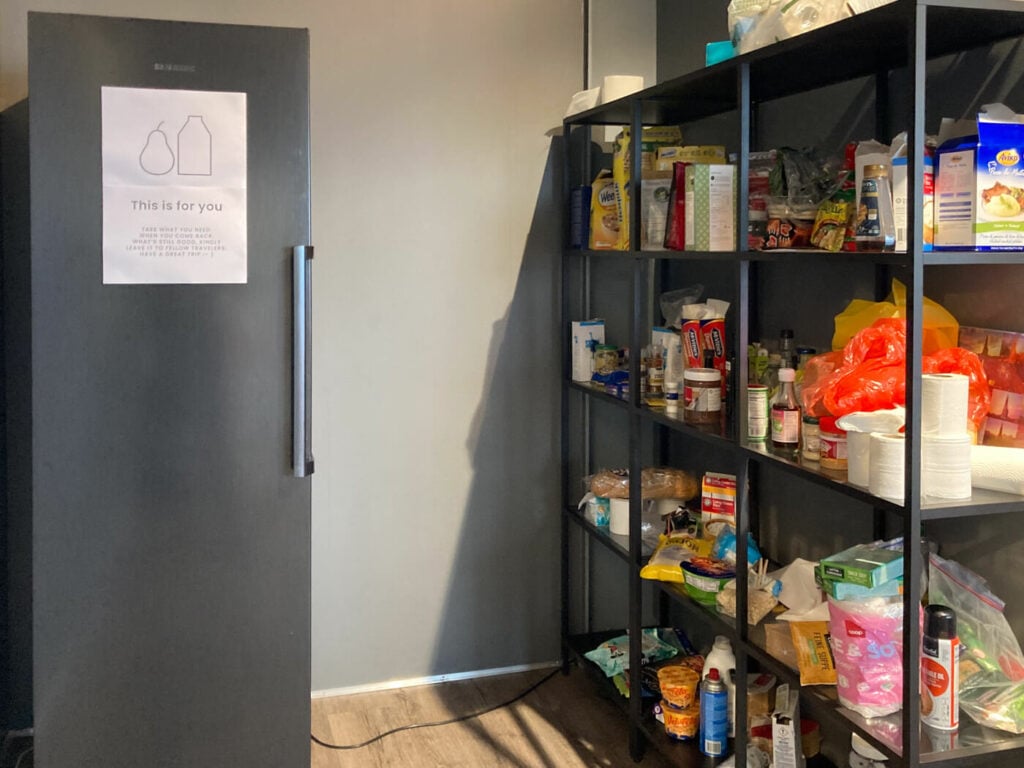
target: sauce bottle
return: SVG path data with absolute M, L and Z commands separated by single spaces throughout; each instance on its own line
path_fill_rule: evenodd
M 773 449 L 780 453 L 795 454 L 799 448 L 800 440 L 801 411 L 796 398 L 794 385 L 795 379 L 795 369 L 785 367 L 778 370 L 779 389 L 772 401 L 770 418 L 771 440 Z

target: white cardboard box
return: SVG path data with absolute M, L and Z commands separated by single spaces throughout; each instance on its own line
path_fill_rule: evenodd
M 726 164 L 689 164 L 685 170 L 685 250 L 706 251 L 736 251 L 736 185 L 737 179 L 735 166 Z
M 805 760 L 802 752 L 799 701 L 799 691 L 790 689 L 789 684 L 781 684 L 776 691 L 776 705 L 772 717 L 773 768 L 804 768 Z
M 605 324 L 603 319 L 592 319 L 592 320 L 572 322 L 572 381 L 587 382 L 591 381 L 593 372 L 593 359 L 596 346 L 605 343 Z

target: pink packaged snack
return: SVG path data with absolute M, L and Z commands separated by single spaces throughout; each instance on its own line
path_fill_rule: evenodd
M 879 598 L 863 601 L 839 601 L 829 597 L 831 643 L 836 667 L 838 697 L 842 705 L 865 717 L 881 717 L 900 710 L 902 705 L 902 623 L 903 611 L 902 598 Z

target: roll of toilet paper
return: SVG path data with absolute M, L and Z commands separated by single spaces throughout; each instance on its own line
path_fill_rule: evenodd
M 629 75 L 610 75 L 604 77 L 601 92 L 601 104 L 607 103 L 644 89 L 644 77 Z M 623 126 L 613 126 L 609 125 L 604 128 L 604 142 L 609 143 L 614 141 Z
M 924 434 L 922 438 L 922 466 L 921 489 L 924 496 L 939 499 L 962 500 L 971 498 L 971 438 L 966 434 L 948 437 Z
M 1020 495 L 1024 495 L 1024 449 L 993 446 L 976 446 L 971 447 L 971 471 L 972 485 L 976 487 Z
M 904 473 L 905 441 L 902 434 L 891 434 L 873 433 L 871 437 L 869 463 L 869 491 L 876 496 L 896 501 L 904 501 Z
M 966 433 L 968 426 L 968 377 L 962 374 L 946 373 L 922 375 L 922 435 L 934 435 L 958 437 Z
M 604 77 L 601 93 L 601 103 L 607 103 L 639 91 L 644 89 L 644 76 L 622 75 L 610 75 Z
M 610 520 L 609 525 L 611 533 L 619 535 L 629 535 L 629 499 L 622 499 L 612 498 L 610 501 Z
M 863 487 L 870 487 L 870 452 L 871 432 L 859 432 L 847 431 L 848 472 L 847 478 L 849 483 Z

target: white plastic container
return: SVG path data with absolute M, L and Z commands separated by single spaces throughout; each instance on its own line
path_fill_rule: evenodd
M 712 668 L 716 668 L 720 671 L 722 680 L 726 686 L 728 694 L 729 734 L 730 738 L 735 737 L 735 687 L 734 676 L 736 665 L 735 655 L 730 642 L 726 636 L 718 635 L 715 639 L 712 649 L 707 655 L 703 669 L 702 680 Z

